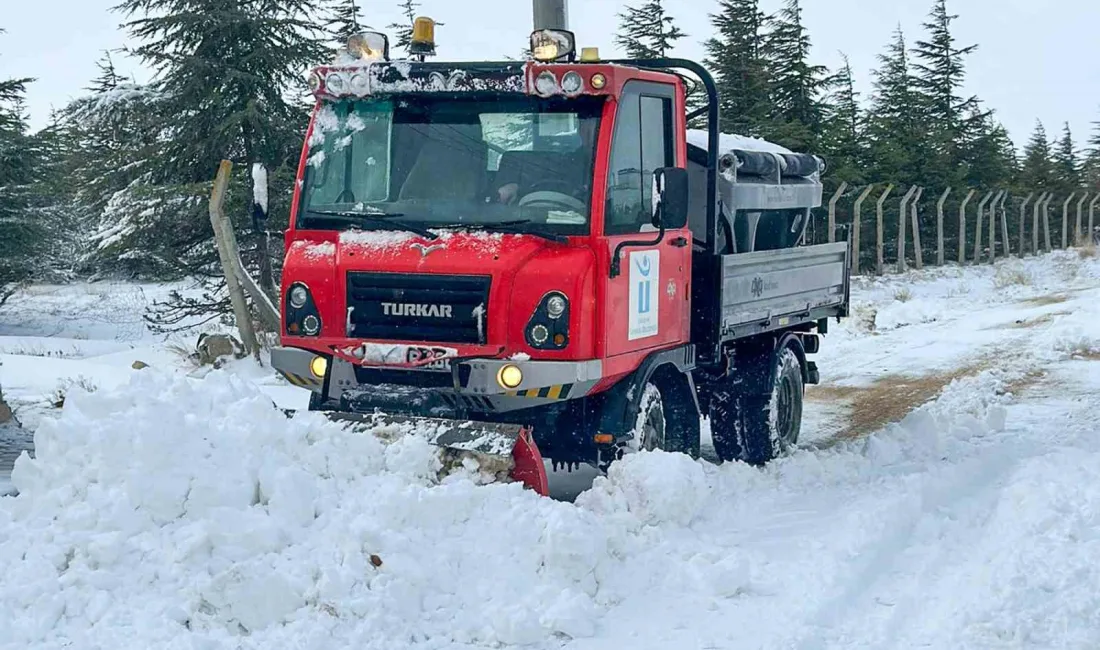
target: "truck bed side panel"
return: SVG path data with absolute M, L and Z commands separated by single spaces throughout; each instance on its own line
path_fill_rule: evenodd
M 721 273 L 721 337 L 725 339 L 742 337 L 825 317 L 846 315 L 848 306 L 849 246 L 847 242 L 722 256 Z

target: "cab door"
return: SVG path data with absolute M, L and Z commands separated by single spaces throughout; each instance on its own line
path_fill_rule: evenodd
M 630 81 L 624 87 L 617 111 L 608 171 L 604 219 L 603 258 L 609 262 L 601 268 L 606 286 L 604 305 L 604 340 L 606 357 L 666 347 L 687 341 L 689 337 L 690 311 L 689 292 L 691 236 L 689 229 L 668 230 L 660 244 L 628 246 L 620 250 L 620 273 L 613 279 L 607 271 L 616 248 L 623 242 L 654 241 L 659 231 L 652 224 L 654 170 L 676 165 L 676 86 L 644 81 Z

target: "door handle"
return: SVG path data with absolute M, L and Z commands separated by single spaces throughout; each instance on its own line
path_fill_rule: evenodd
M 670 245 L 675 247 L 682 248 L 688 246 L 688 241 L 686 237 L 681 236 L 670 240 Z

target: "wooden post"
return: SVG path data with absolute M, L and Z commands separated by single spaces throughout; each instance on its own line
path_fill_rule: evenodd
M 900 201 L 898 223 L 897 248 L 897 272 L 902 273 L 907 270 L 907 265 L 905 257 L 906 250 L 906 219 L 908 215 L 907 209 L 909 202 L 918 189 L 918 186 L 913 185 Z
M 1083 206 L 1089 195 L 1087 191 L 1082 194 L 1082 195 L 1077 205 L 1075 230 L 1074 245 L 1079 246 L 1083 244 Z
M 941 196 L 937 203 L 937 266 L 943 266 L 945 262 L 944 255 L 944 237 L 943 233 L 944 219 L 944 206 L 947 199 L 952 192 L 952 188 L 948 187 Z
M 1091 242 L 1095 236 L 1094 225 L 1094 219 L 1096 207 L 1100 199 L 1100 194 L 1097 194 L 1090 204 L 1089 209 L 1088 231 L 1087 236 L 1087 241 Z
M 998 207 L 1000 203 L 1006 195 L 1006 191 L 1002 190 L 995 196 L 990 206 L 989 215 L 989 239 L 988 237 L 990 250 L 989 255 L 989 260 L 991 264 L 995 262 L 996 230 L 996 215 Z
M 966 231 L 965 222 L 966 209 L 970 201 L 975 195 L 977 191 L 971 188 L 961 204 L 959 212 L 959 230 L 958 253 L 958 264 L 962 266 L 965 262 L 965 235 Z
M 245 351 L 259 358 L 260 349 L 246 299 L 234 263 L 240 257 L 232 230 L 232 225 L 224 214 L 223 205 L 233 166 L 231 161 L 222 160 L 214 183 L 209 206 L 209 214 L 235 318 Z
M 1043 214 L 1045 247 L 1046 252 L 1049 253 L 1053 250 L 1051 242 L 1050 229 L 1050 223 L 1049 206 L 1050 202 L 1054 197 L 1054 193 L 1048 193 L 1047 199 L 1044 202 L 1042 210 Z
M 890 183 L 886 188 L 883 193 L 877 201 L 876 244 L 876 274 L 881 276 L 884 272 L 884 204 L 894 187 L 894 184 Z
M 1018 255 L 1020 258 L 1024 257 L 1026 249 L 1025 228 L 1025 223 L 1027 207 L 1034 195 L 1034 192 L 1028 194 L 1020 207 L 1019 226 L 1019 240 Z
M 852 239 L 853 262 L 852 266 L 854 275 L 860 275 L 861 216 L 863 203 L 874 189 L 874 183 L 866 187 L 854 203 L 853 212 Z
M 1076 192 L 1072 192 L 1066 199 L 1063 205 L 1062 218 L 1061 247 L 1063 250 L 1069 247 L 1068 237 L 1069 225 L 1068 215 L 1069 211 L 1069 205 L 1076 195 Z
M 828 243 L 834 243 L 836 230 L 836 205 L 839 199 L 841 198 L 848 186 L 847 182 L 843 181 L 829 202 L 828 213 Z
M 911 221 L 913 233 L 913 240 L 915 259 L 915 265 L 917 270 L 923 270 L 923 254 L 919 228 L 919 203 L 925 188 L 920 188 L 911 203 Z
M 994 191 L 989 191 L 980 202 L 977 211 L 977 221 L 975 230 L 976 236 L 974 246 L 974 254 L 972 260 L 974 264 L 979 264 L 981 257 L 981 251 L 982 233 L 983 219 L 985 212 L 985 207 L 994 195 Z

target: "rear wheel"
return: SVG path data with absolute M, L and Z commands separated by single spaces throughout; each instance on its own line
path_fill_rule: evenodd
M 769 369 L 774 379 L 774 388 L 770 394 L 760 395 L 747 390 L 740 390 L 728 379 L 715 389 L 711 407 L 712 434 L 716 453 L 722 461 L 740 460 L 755 465 L 762 465 L 790 451 L 797 444 L 800 433 L 803 407 L 804 385 L 800 361 L 794 349 L 788 346 L 778 353 L 773 362 L 770 354 L 760 360 L 773 365 Z

